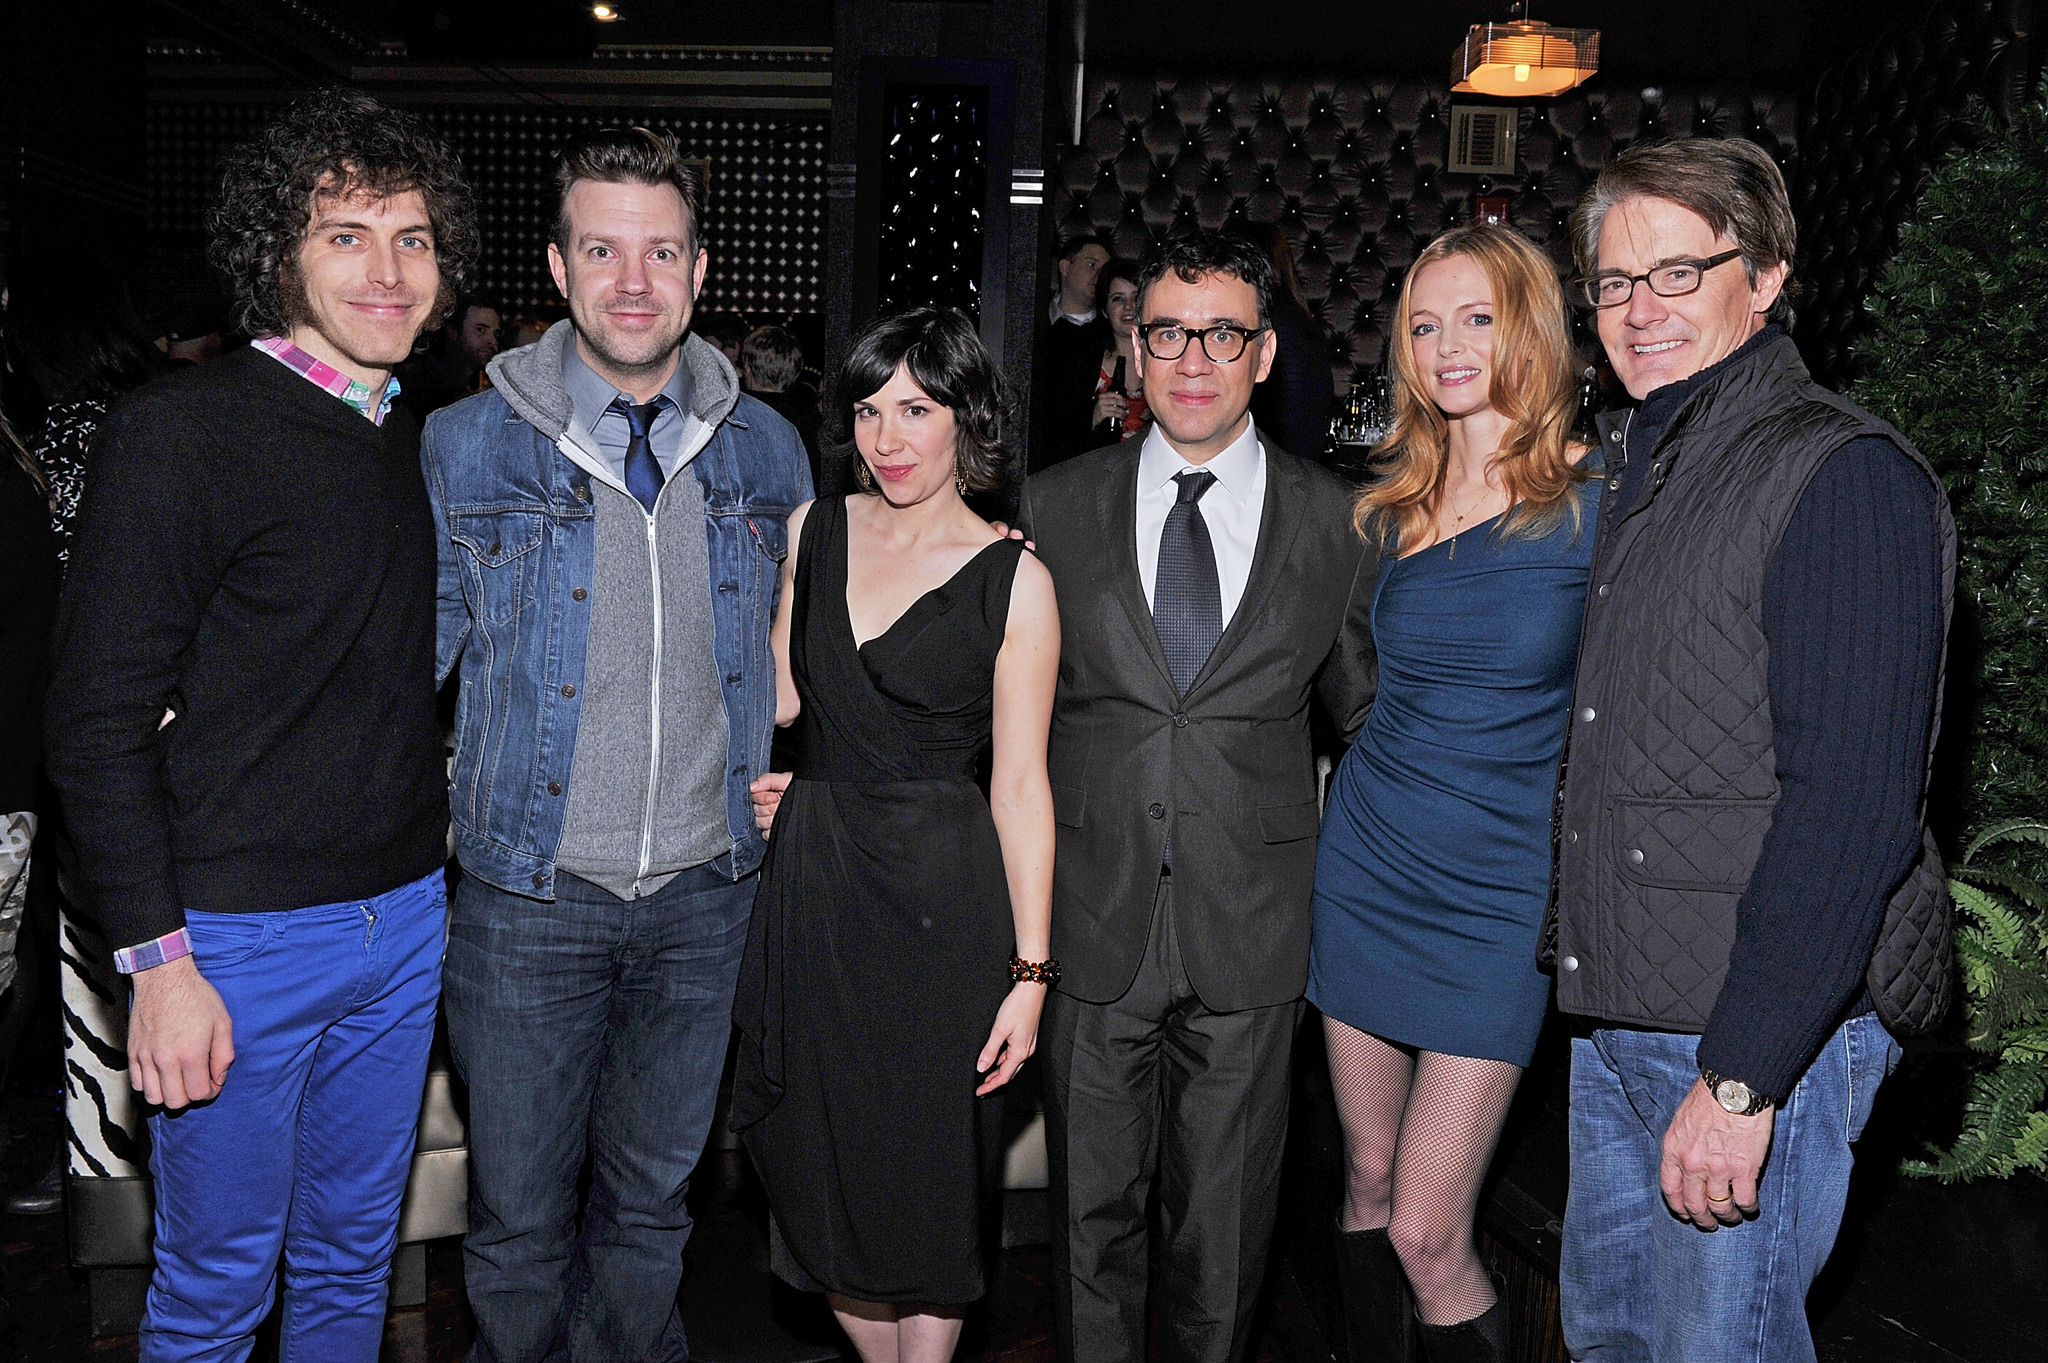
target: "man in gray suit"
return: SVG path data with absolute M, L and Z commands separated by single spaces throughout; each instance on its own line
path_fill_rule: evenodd
M 1156 422 L 1144 437 L 1080 456 L 1029 480 L 1018 519 L 1056 580 L 1064 638 L 1050 753 L 1057 831 L 1052 950 L 1065 971 L 1043 1018 L 1058 1344 L 1064 1363 L 1144 1359 L 1148 1266 L 1147 1196 L 1156 1177 L 1162 1212 L 1161 1357 L 1180 1363 L 1229 1363 L 1243 1356 L 1272 1226 L 1287 1114 L 1289 1059 L 1305 981 L 1318 802 L 1308 719 L 1312 691 L 1348 737 L 1362 724 L 1376 677 L 1367 613 L 1378 560 L 1351 527 L 1352 491 L 1332 475 L 1263 441 L 1247 415 L 1254 386 L 1272 367 L 1271 261 L 1240 237 L 1207 232 L 1168 240 L 1142 267 L 1139 336 L 1146 398 Z

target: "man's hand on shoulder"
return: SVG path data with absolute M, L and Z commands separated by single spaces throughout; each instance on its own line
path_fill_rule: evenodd
M 1773 1137 L 1775 1109 L 1767 1107 L 1749 1117 L 1730 1113 L 1717 1101 L 1703 1078 L 1694 1083 L 1673 1118 L 1664 1138 L 1660 1174 L 1662 1195 L 1673 1214 L 1708 1232 L 1755 1216 L 1760 1212 L 1758 1183 Z
M 193 958 L 188 955 L 136 973 L 132 979 L 135 994 L 127 1031 L 131 1084 L 150 1103 L 172 1110 L 214 1098 L 221 1091 L 234 1057 L 231 1019 L 217 991 L 201 975 Z

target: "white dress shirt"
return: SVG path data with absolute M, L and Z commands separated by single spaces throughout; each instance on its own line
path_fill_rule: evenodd
M 1268 465 L 1253 423 L 1248 422 L 1242 436 L 1204 465 L 1192 465 L 1179 454 L 1154 422 L 1142 446 L 1138 468 L 1135 530 L 1139 572 L 1148 607 L 1153 601 L 1161 537 L 1169 511 L 1179 498 L 1174 476 L 1184 470 L 1201 468 L 1217 478 L 1197 504 L 1209 531 L 1219 579 L 1222 625 L 1227 629 L 1246 589 L 1262 520 Z

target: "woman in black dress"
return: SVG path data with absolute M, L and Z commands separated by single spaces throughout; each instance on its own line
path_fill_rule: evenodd
M 1000 1091 L 1033 1050 L 1044 996 L 1058 968 L 1047 959 L 1054 833 L 1045 753 L 1060 649 L 1051 576 L 1019 542 L 1000 535 L 966 506 L 963 494 L 996 486 L 1002 458 L 996 432 L 1001 384 L 969 321 L 954 310 L 918 309 L 875 322 L 853 343 L 837 389 L 849 406 L 861 493 L 796 509 L 775 631 L 779 724 L 798 724 L 795 772 L 756 781 L 756 805 L 771 833 L 734 1013 L 742 1034 L 733 1116 L 769 1192 L 775 1271 L 796 1287 L 823 1292 L 866 1363 L 943 1363 L 956 1347 L 963 1308 L 983 1294 L 981 1209 L 998 1190 Z M 975 781 L 983 754 L 993 755 L 987 798 Z

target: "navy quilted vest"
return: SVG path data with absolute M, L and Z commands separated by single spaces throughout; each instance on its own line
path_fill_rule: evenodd
M 1560 1009 L 1624 1024 L 1695 1033 L 1702 1030 L 1721 988 L 1735 934 L 1736 905 L 1759 855 L 1778 798 L 1761 594 L 1769 562 L 1808 482 L 1829 455 L 1854 438 L 1875 434 L 1892 440 L 1935 479 L 1925 460 L 1895 429 L 1813 383 L 1789 338 L 1779 338 L 1714 377 L 1689 399 L 1653 450 L 1629 450 L 1629 458 L 1652 460 L 1648 486 L 1627 514 L 1604 520 L 1593 569 L 1558 809 L 1556 889 L 1545 955 L 1556 968 Z M 1894 1031 L 1924 1030 L 1945 1011 L 1952 969 L 1947 898 L 1939 854 L 1923 831 L 1923 856 L 1894 896 L 1868 978 L 1881 1014 Z M 1941 500 L 1945 606 L 1953 597 L 1955 533 L 1944 496 Z M 1603 420 L 1603 445 L 1618 454 L 1623 424 Z

